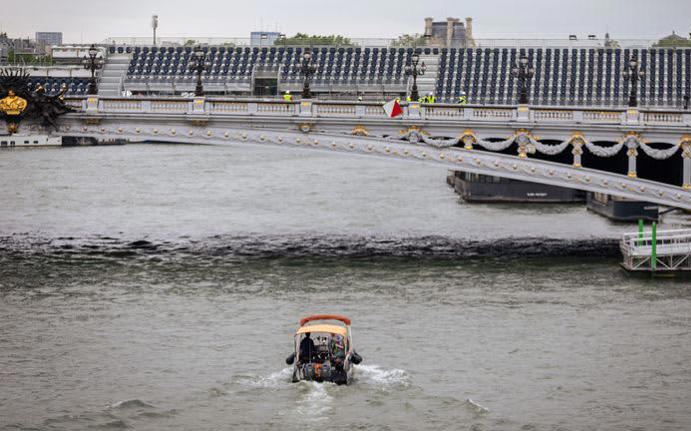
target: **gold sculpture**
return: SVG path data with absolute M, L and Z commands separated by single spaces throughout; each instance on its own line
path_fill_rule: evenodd
M 27 101 L 24 99 L 16 95 L 13 90 L 9 90 L 8 96 L 0 100 L 0 111 L 4 112 L 6 115 L 15 116 L 19 115 L 26 109 L 27 105 Z

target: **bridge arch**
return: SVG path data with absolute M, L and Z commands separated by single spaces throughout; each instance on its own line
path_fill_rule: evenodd
M 312 127 L 299 127 L 287 130 L 255 129 L 249 126 L 210 124 L 204 121 L 196 123 L 176 123 L 151 120 L 141 125 L 111 125 L 94 122 L 67 121 L 56 134 L 64 136 L 93 137 L 101 140 L 124 139 L 135 142 L 156 141 L 196 144 L 235 145 L 247 144 L 288 147 L 383 158 L 388 160 L 415 162 L 435 165 L 449 169 L 597 192 L 691 210 L 691 194 L 680 187 L 638 178 L 633 170 L 626 175 L 585 168 L 579 162 L 584 148 L 609 154 L 625 148 L 632 149 L 644 148 L 645 151 L 670 157 L 681 149 L 684 165 L 691 169 L 691 138 L 685 137 L 667 151 L 652 148 L 636 134 L 624 134 L 618 143 L 609 148 L 593 145 L 582 133 L 574 131 L 568 138 L 556 145 L 542 144 L 528 129 L 519 129 L 503 141 L 493 142 L 479 138 L 472 129 L 466 129 L 456 137 L 445 139 L 433 138 L 420 127 L 409 127 L 396 136 L 384 138 L 373 136 L 362 127 L 356 133 L 346 134 L 324 133 Z M 573 164 L 567 165 L 529 157 L 533 151 L 557 153 L 572 150 Z M 494 151 L 515 144 L 519 145 L 516 156 Z M 685 173 L 684 187 L 690 188 L 691 179 Z M 485 151 L 480 151 L 477 147 L 484 147 Z

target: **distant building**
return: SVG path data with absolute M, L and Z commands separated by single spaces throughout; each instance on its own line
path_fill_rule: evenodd
M 655 47 L 667 47 L 671 48 L 678 47 L 691 47 L 691 37 L 687 39 L 681 36 L 677 35 L 675 31 L 673 31 L 672 34 L 662 38 L 653 45 Z
M 21 38 L 9 38 L 6 33 L 0 33 L 0 47 L 5 47 L 8 53 L 21 54 L 29 54 L 31 55 L 36 54 L 36 43 L 28 38 L 25 39 Z
M 681 36 L 677 35 L 675 31 L 672 31 L 672 34 L 669 35 L 660 39 L 660 41 L 676 43 L 683 41 L 687 41 L 689 40 Z
M 35 39 L 37 44 L 40 45 L 50 46 L 55 45 L 62 45 L 62 32 L 35 32 Z
M 250 32 L 250 44 L 253 46 L 272 46 L 276 40 L 282 36 L 282 34 L 278 32 Z
M 424 35 L 427 39 L 427 45 L 435 47 L 474 47 L 475 45 L 472 33 L 472 18 L 469 17 L 465 18 L 465 24 L 458 19 L 450 17 L 443 21 L 436 22 L 430 17 L 425 18 L 425 28 Z
M 22 61 L 30 60 L 31 58 L 43 56 L 48 53 L 45 44 L 37 43 L 35 40 L 27 38 L 11 38 L 5 33 L 0 33 L 0 56 L 4 59 L 7 57 L 13 56 L 13 61 L 17 61 L 17 56 L 22 56 Z
M 6 33 L 0 33 L 0 63 L 4 63 L 7 62 L 9 52 L 12 46 L 11 42 L 8 38 Z
M 35 32 L 35 53 L 41 55 L 50 54 L 51 46 L 57 46 L 62 45 L 62 32 Z

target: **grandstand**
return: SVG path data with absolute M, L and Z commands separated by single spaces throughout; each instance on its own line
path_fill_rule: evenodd
M 316 70 L 312 84 L 313 92 L 320 93 L 336 90 L 341 92 L 406 93 L 407 79 L 404 73 L 404 66 L 409 63 L 414 50 L 410 48 L 389 49 L 385 48 L 335 47 L 311 47 Z M 295 65 L 307 47 L 241 47 L 205 46 L 203 49 L 212 66 L 204 75 L 205 91 L 210 94 L 241 93 L 251 93 L 256 72 L 260 70 L 266 76 L 275 78 L 281 90 L 302 88 L 302 79 Z M 190 67 L 192 47 L 135 47 L 132 51 L 132 58 L 126 75 L 125 88 L 133 92 L 179 93 L 193 90 L 196 77 Z
M 541 48 L 493 48 L 480 49 L 456 49 L 442 50 L 440 55 L 439 70 L 435 91 L 438 98 L 445 100 L 454 99 L 461 91 L 465 91 L 471 101 L 484 104 L 511 104 L 516 102 L 515 81 L 510 71 L 521 54 L 526 54 L 535 71 L 535 76 L 530 82 L 529 97 L 533 104 L 552 105 L 610 106 L 620 105 L 629 93 L 629 83 L 621 78 L 621 73 L 634 56 L 646 74 L 638 83 L 638 96 L 640 105 L 655 106 L 679 106 L 690 91 L 691 75 L 691 49 L 673 49 Z
M 622 72 L 632 57 L 636 58 L 645 74 L 638 82 L 638 105 L 654 107 L 680 107 L 691 92 L 691 48 L 656 48 L 640 46 L 625 48 L 565 44 L 561 47 L 543 43 L 535 48 L 521 42 L 510 46 L 483 47 L 482 41 L 478 41 L 476 48 L 369 46 L 360 43 L 349 46 L 234 46 L 230 44 L 204 45 L 203 49 L 212 66 L 203 74 L 205 94 L 243 96 L 261 94 L 257 88 L 272 80 L 271 96 L 287 90 L 298 91 L 302 88 L 302 79 L 295 64 L 306 49 L 311 49 L 316 68 L 311 87 L 314 97 L 325 98 L 352 97 L 359 94 L 371 99 L 382 99 L 394 96 L 406 96 L 411 83 L 404 71 L 415 51 L 428 66 L 427 75 L 417 81 L 421 92 L 434 92 L 438 102 L 454 102 L 463 91 L 471 104 L 500 105 L 517 103 L 517 82 L 510 72 L 523 52 L 535 70 L 535 77 L 529 81 L 529 99 L 532 104 L 563 106 L 622 106 L 629 95 L 629 82 L 622 78 Z M 113 86 L 108 95 L 139 94 L 179 96 L 193 91 L 196 77 L 189 64 L 194 48 L 187 46 L 110 45 L 106 50 L 107 59 L 102 87 Z M 88 82 L 83 78 L 67 78 L 54 83 L 46 77 L 43 85 L 55 92 L 64 81 L 70 90 L 69 94 L 84 94 Z
M 50 58 L 43 62 L 26 64 L 22 60 L 12 64 L 0 65 L 0 67 L 17 67 L 24 68 L 30 76 L 27 90 L 32 91 L 39 85 L 43 86 L 47 94 L 54 95 L 61 91 L 63 85 L 67 88 L 67 96 L 78 96 L 87 94 L 90 77 L 90 72 L 84 69 L 82 62 L 83 56 L 88 54 L 89 45 L 63 45 L 52 47 Z M 107 49 L 101 47 L 99 55 L 106 55 Z
M 35 76 L 29 78 L 29 83 L 28 85 L 29 91 L 33 91 L 38 85 L 42 85 L 46 91 L 47 94 L 52 95 L 57 94 L 61 89 L 63 85 L 67 88 L 66 94 L 76 96 L 86 94 L 88 87 L 89 79 L 81 77 L 45 77 Z
M 517 99 L 516 83 L 510 71 L 524 52 L 535 69 L 535 77 L 530 81 L 529 96 L 532 103 L 557 106 L 584 105 L 609 106 L 622 104 L 629 92 L 629 83 L 620 77 L 630 58 L 635 57 L 646 74 L 638 83 L 639 104 L 650 106 L 681 106 L 684 95 L 691 93 L 691 48 L 678 49 L 650 48 L 623 49 L 607 48 L 506 48 L 417 48 L 423 60 L 437 65 L 433 91 L 439 101 L 455 101 L 463 90 L 472 104 L 515 104 Z M 340 47 L 311 47 L 317 68 L 311 89 L 315 94 L 339 92 L 351 93 L 406 94 L 409 79 L 403 72 L 413 52 L 414 48 Z M 204 50 L 213 65 L 203 76 L 206 91 L 211 94 L 251 94 L 256 70 L 273 70 L 278 83 L 278 91 L 300 89 L 301 78 L 295 66 L 296 60 L 307 47 L 244 47 L 204 46 Z M 110 48 L 112 54 L 119 52 L 132 55 L 124 82 L 124 89 L 136 92 L 174 94 L 192 90 L 195 77 L 188 65 L 192 47 L 138 47 Z

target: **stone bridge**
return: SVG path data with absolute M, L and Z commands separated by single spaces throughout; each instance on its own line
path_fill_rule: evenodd
M 67 99 L 78 111 L 61 117 L 59 130 L 51 133 L 63 136 L 95 138 L 99 140 L 123 139 L 133 142 L 148 141 L 207 144 L 236 144 L 247 143 L 322 150 L 338 153 L 374 156 L 397 161 L 414 161 L 438 165 L 445 168 L 604 193 L 691 210 L 691 113 L 679 111 L 538 106 L 474 106 L 468 105 L 404 103 L 402 116 L 389 119 L 379 103 L 305 100 L 292 102 L 252 99 L 206 98 L 102 98 L 91 97 Z M 40 127 L 26 125 L 36 131 Z

